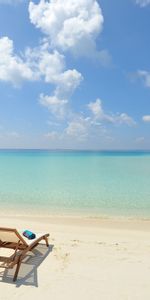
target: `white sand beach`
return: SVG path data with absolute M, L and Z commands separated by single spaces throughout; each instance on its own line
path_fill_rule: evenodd
M 52 216 L 46 217 L 42 216 L 38 217 L 25 216 L 7 217 L 3 215 L 1 218 L 1 227 L 11 227 L 21 229 L 30 229 L 35 232 L 40 231 L 50 233 L 49 241 L 50 245 L 49 249 L 44 245 L 39 245 L 28 261 L 22 264 L 19 274 L 17 282 L 13 283 L 12 278 L 14 270 L 8 270 L 0 269 L 0 300 L 5 300 L 9 299 L 18 300 L 30 299 L 75 300 L 77 299 L 96 300 L 100 299 L 105 300 L 150 300 L 150 220 L 142 220 L 119 218 L 93 218 L 74 216 Z

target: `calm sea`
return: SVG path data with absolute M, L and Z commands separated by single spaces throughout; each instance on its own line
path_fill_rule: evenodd
M 13 210 L 30 211 L 38 213 L 44 211 L 50 214 L 54 212 L 61 213 L 74 213 L 78 212 L 93 215 L 97 214 L 104 215 L 146 216 L 150 217 L 150 152 L 109 152 L 63 151 L 22 150 L 15 151 L 1 150 L 0 153 L 0 202 L 1 212 L 4 209 Z

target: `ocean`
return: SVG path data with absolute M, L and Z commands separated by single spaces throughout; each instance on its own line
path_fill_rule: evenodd
M 11 212 L 20 211 L 28 213 L 31 212 L 39 214 L 43 212 L 50 214 L 55 213 L 62 214 L 79 213 L 92 216 L 99 215 L 110 215 L 150 217 L 150 152 L 134 151 L 60 151 L 34 150 L 0 150 L 0 202 L 1 212 L 8 210 Z

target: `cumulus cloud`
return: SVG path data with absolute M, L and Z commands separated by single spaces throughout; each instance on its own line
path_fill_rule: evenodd
M 48 43 L 45 42 L 37 48 L 33 49 L 28 48 L 26 51 L 26 59 L 29 65 L 39 79 L 43 78 L 46 83 L 54 84 L 54 90 L 52 94 L 48 95 L 40 94 L 40 103 L 45 106 L 54 114 L 59 117 L 63 117 L 65 114 L 65 109 L 70 98 L 74 92 L 80 84 L 84 77 L 75 69 L 70 69 L 66 70 L 65 57 L 64 55 L 55 50 L 50 49 Z
M 66 127 L 65 132 L 68 136 L 77 138 L 77 139 L 81 140 L 85 140 L 87 137 L 89 133 L 90 125 L 91 127 L 90 118 L 88 117 L 84 118 L 83 116 L 76 116 L 73 120 L 69 122 L 67 128 Z
M 68 70 L 62 73 L 57 79 L 57 87 L 55 91 L 55 94 L 60 97 L 63 98 L 67 97 L 68 98 L 69 98 L 80 84 L 83 79 L 83 76 L 77 70 L 73 69 L 74 70 Z
M 68 125 L 65 130 L 65 134 L 69 137 L 75 138 L 77 140 L 84 141 L 86 140 L 100 137 L 105 136 L 105 140 L 110 140 L 111 142 L 113 138 L 110 135 L 106 125 L 109 123 L 116 125 L 120 125 L 124 124 L 130 126 L 135 126 L 136 122 L 129 116 L 125 113 L 117 114 L 106 114 L 103 109 L 102 106 L 102 102 L 99 98 L 94 102 L 89 102 L 88 107 L 92 115 L 72 115 L 72 120 L 68 121 Z
M 100 6 L 96 0 L 82 0 L 78 1 L 72 0 L 60 0 L 50 1 L 41 0 L 38 5 L 33 2 L 30 2 L 29 7 L 29 13 L 31 22 L 45 34 L 46 34 L 49 40 L 51 47 L 55 49 L 60 49 L 63 51 L 69 50 L 78 55 L 86 55 L 89 56 L 90 52 L 92 55 L 96 53 L 96 39 L 98 35 L 102 31 L 104 19 L 102 13 Z M 108 59 L 109 54 L 105 51 L 100 53 L 100 57 L 105 59 L 104 60 Z
M 109 53 L 106 49 L 99 51 L 96 48 L 96 39 L 98 35 L 102 30 L 104 18 L 100 7 L 97 0 L 60 0 L 50 1 L 42 0 L 37 4 L 30 2 L 29 6 L 30 20 L 36 27 L 41 29 L 46 36 L 38 47 L 32 49 L 26 48 L 24 55 L 16 55 L 14 52 L 13 41 L 6 37 L 0 38 L 0 80 L 11 82 L 15 86 L 19 85 L 24 80 L 42 80 L 46 83 L 51 84 L 54 88 L 52 93 L 48 95 L 41 93 L 39 97 L 40 104 L 47 108 L 55 116 L 59 118 L 66 118 L 67 126 L 62 132 L 52 131 L 45 134 L 45 138 L 52 140 L 63 138 L 74 138 L 78 140 L 83 141 L 96 134 L 96 137 L 103 133 L 106 133 L 106 129 L 102 124 L 108 123 L 119 124 L 135 125 L 135 121 L 125 113 L 119 114 L 106 113 L 103 108 L 101 99 L 98 99 L 94 102 L 89 102 L 88 107 L 91 114 L 75 114 L 69 110 L 69 99 L 82 82 L 83 78 L 82 74 L 75 69 L 67 69 L 66 62 L 65 52 L 70 51 L 74 54 L 89 57 L 94 57 L 100 61 L 105 65 L 109 64 L 111 60 Z
M 55 48 L 54 50 L 50 49 L 49 44 L 45 41 L 43 41 L 43 42 L 40 46 L 33 49 L 31 48 L 27 48 L 25 53 L 28 62 L 34 69 L 34 67 L 39 68 L 40 74 L 41 74 L 45 77 L 45 81 L 48 82 L 50 82 L 55 81 L 55 77 L 56 77 L 63 72 L 66 67 L 65 61 L 65 57 L 62 53 L 61 55 Z M 75 73 L 74 69 L 73 72 L 74 73 Z M 62 77 L 61 80 L 62 82 Z
M 105 121 L 109 122 L 114 123 L 115 120 L 114 120 L 113 116 L 109 115 L 105 113 L 102 107 L 102 101 L 99 99 L 98 99 L 94 102 L 90 102 L 88 105 L 89 110 L 91 111 L 95 118 L 96 119 L 97 119 L 101 121 Z
M 55 63 L 51 64 L 46 64 L 47 60 L 46 56 L 43 63 L 43 59 L 41 60 L 40 65 L 40 70 L 45 78 L 46 82 L 53 83 L 55 86 L 55 88 L 52 94 L 53 95 L 47 95 L 41 94 L 40 97 L 40 103 L 48 108 L 51 112 L 52 113 L 58 117 L 64 117 L 67 110 L 67 105 L 71 96 L 80 84 L 83 79 L 83 76 L 76 70 L 75 69 L 71 70 L 64 70 L 65 66 L 64 62 L 63 61 L 63 56 L 61 56 L 61 55 L 57 53 L 57 59 L 53 59 Z M 54 66 L 56 65 L 57 67 Z
M 51 112 L 53 114 L 58 117 L 64 117 L 67 111 L 67 105 L 71 96 L 82 80 L 82 75 L 78 72 L 75 70 L 68 70 L 63 73 L 55 77 L 55 81 L 56 87 L 53 93 L 54 94 L 50 96 L 42 94 L 40 96 L 40 103 L 48 108 Z
M 88 105 L 89 110 L 91 111 L 96 120 L 98 120 L 111 123 L 118 124 L 127 124 L 129 126 L 134 126 L 136 123 L 132 118 L 125 113 L 117 114 L 116 115 L 112 114 L 106 114 L 103 109 L 102 105 L 102 101 L 99 99 L 98 99 L 94 102 L 90 102 Z
M 40 96 L 40 103 L 44 106 L 48 108 L 51 113 L 58 117 L 64 118 L 63 117 L 65 116 L 67 104 L 68 104 L 68 100 L 66 99 L 67 100 L 59 99 L 57 96 L 53 95 L 55 96 L 50 96 L 42 94 Z
M 47 83 L 54 85 L 54 89 L 51 95 L 40 94 L 40 103 L 45 106 L 54 114 L 62 117 L 64 114 L 70 98 L 83 79 L 83 75 L 75 69 L 70 70 L 66 68 L 64 52 L 69 49 L 75 53 L 80 52 L 81 55 L 92 55 L 98 58 L 105 65 L 111 60 L 107 50 L 101 50 L 99 53 L 96 49 L 96 38 L 102 29 L 104 20 L 100 6 L 96 0 L 82 0 L 78 1 L 72 0 L 62 0 L 50 1 L 42 0 L 37 4 L 31 1 L 29 4 L 29 12 L 31 21 L 36 27 L 41 29 L 44 34 L 46 34 L 47 38 L 43 39 L 42 44 L 33 49 L 26 49 L 24 56 L 14 54 L 13 41 L 12 41 L 6 37 L 0 39 L 0 80 L 11 82 L 15 87 L 21 84 L 23 80 L 43 80 Z
M 58 76 L 55 77 L 55 81 L 56 87 L 53 93 L 54 94 L 50 96 L 42 94 L 40 96 L 40 103 L 48 108 L 51 112 L 52 113 L 58 117 L 64 117 L 67 111 L 67 105 L 69 101 L 70 98 L 75 90 L 80 84 L 82 80 L 82 75 L 78 72 L 75 70 L 68 70 Z
M 59 144 L 56 145 L 60 145 L 59 142 L 60 142 L 62 146 L 62 142 L 70 148 L 75 147 L 76 147 L 78 143 L 85 146 L 86 148 L 87 143 L 95 143 L 95 141 L 102 140 L 102 139 L 108 142 L 111 140 L 112 141 L 107 131 L 102 125 L 92 121 L 91 117 L 87 117 L 81 114 L 71 114 L 73 115 L 68 118 L 67 126 L 63 127 L 62 131 L 61 129 L 60 131 L 60 127 L 58 131 L 54 130 L 51 130 L 44 135 L 44 137 L 47 141 L 51 142 L 52 141 L 57 143 Z
M 14 52 L 13 41 L 11 40 L 7 37 L 2 37 L 0 40 L 0 79 L 1 81 L 10 82 L 14 85 L 17 86 L 24 80 L 36 80 L 36 75 L 35 77 L 32 71 L 32 70 L 28 64 L 24 62 L 22 58 L 14 54 Z
M 98 99 L 94 102 L 92 102 L 88 104 L 88 108 L 91 110 L 95 117 L 99 119 L 99 118 L 103 118 L 103 114 L 104 114 L 102 107 L 102 103 L 100 99 Z
M 49 47 L 47 43 L 43 43 L 42 45 L 33 49 L 29 48 L 26 49 L 25 54 L 26 60 L 28 64 L 34 72 L 35 73 L 36 73 L 38 78 L 43 78 L 45 82 L 51 83 L 55 83 L 57 81 L 58 77 L 63 71 L 65 68 L 65 57 L 56 50 L 50 51 Z
M 149 121 L 150 123 L 150 115 L 144 115 L 142 118 L 143 121 L 148 123 Z
M 111 134 L 110 129 L 107 125 L 109 123 L 120 126 L 123 124 L 130 126 L 135 126 L 136 122 L 129 116 L 125 113 L 117 114 L 106 114 L 102 107 L 102 102 L 99 98 L 94 102 L 90 102 L 88 106 L 89 110 L 92 114 L 84 113 L 71 113 L 69 112 L 66 116 L 67 125 L 64 129 L 64 122 L 62 131 L 59 130 L 59 135 L 57 131 L 51 131 L 44 136 L 50 140 L 54 139 L 55 141 L 62 140 L 65 142 L 79 142 L 84 143 L 90 140 L 90 143 L 94 142 L 98 140 L 102 140 L 106 142 L 106 143 L 110 143 L 114 140 Z M 61 107 L 62 102 L 57 99 L 50 97 L 45 98 L 42 94 L 41 101 L 43 101 L 43 105 L 49 106 L 49 110 L 54 110 L 54 113 L 64 114 L 64 107 L 66 114 L 66 109 L 65 104 L 66 106 L 69 104 L 64 102 Z
M 67 138 L 73 141 L 81 141 L 79 142 L 91 141 L 90 143 L 97 141 L 100 139 L 106 140 L 108 141 L 112 140 L 112 137 L 110 137 L 110 134 L 106 127 L 100 122 L 95 121 L 91 116 L 87 116 L 80 114 L 75 114 L 68 122 L 68 124 L 63 133 L 62 136 L 64 139 Z
M 75 90 L 79 85 L 83 78 L 81 74 L 75 69 L 71 70 L 66 70 L 65 59 L 64 55 L 60 54 L 57 50 L 50 50 L 48 44 L 44 43 L 38 47 L 33 49 L 27 48 L 23 58 L 14 54 L 13 41 L 6 37 L 0 38 L 0 80 L 2 81 L 11 82 L 14 86 L 18 86 L 25 80 L 31 81 L 44 79 L 45 82 L 52 84 L 55 86 L 53 94 L 50 96 L 41 96 L 41 103 L 49 108 L 51 105 L 51 110 L 53 113 L 57 111 L 62 115 L 62 109 L 69 99 Z
M 140 5 L 141 7 L 145 7 L 150 4 L 150 0 L 136 0 L 136 4 Z

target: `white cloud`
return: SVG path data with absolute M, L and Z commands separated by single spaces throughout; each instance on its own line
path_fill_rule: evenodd
M 29 65 L 24 62 L 20 57 L 14 54 L 13 43 L 14 42 L 7 37 L 2 37 L 0 40 L 0 80 L 2 81 L 11 82 L 13 85 L 18 86 L 24 80 L 35 80 L 34 75 Z
M 84 77 L 75 69 L 66 69 L 65 60 L 65 56 L 59 52 L 59 48 L 63 51 L 71 49 L 74 53 L 80 49 L 81 54 L 89 56 L 91 54 L 96 57 L 105 65 L 108 63 L 110 58 L 107 50 L 103 50 L 99 52 L 96 49 L 96 37 L 101 32 L 103 24 L 103 17 L 100 6 L 96 0 L 82 0 L 78 1 L 72 0 L 61 0 L 49 1 L 41 0 L 38 5 L 30 1 L 29 8 L 30 18 L 32 23 L 43 31 L 47 36 L 39 47 L 33 49 L 27 48 L 24 55 L 15 55 L 12 41 L 6 37 L 0 39 L 0 80 L 11 82 L 15 87 L 21 84 L 23 80 L 27 80 L 31 81 L 44 79 L 45 82 L 54 85 L 54 89 L 51 95 L 40 94 L 40 103 L 48 108 L 52 113 L 58 117 L 63 117 L 68 110 L 69 99 L 80 84 Z
M 65 139 L 69 138 L 70 140 L 75 141 L 85 142 L 86 141 L 94 142 L 99 140 L 100 139 L 108 140 L 112 139 L 108 131 L 105 126 L 104 127 L 102 123 L 94 122 L 96 121 L 91 118 L 92 117 L 80 115 L 76 114 L 78 115 L 72 115 L 72 117 L 68 122 L 68 124 L 63 133 L 62 136 Z
M 136 74 L 138 78 L 140 78 L 143 82 L 146 87 L 150 87 L 150 72 L 148 72 L 144 70 L 138 70 Z
M 90 118 L 85 118 L 81 116 L 78 116 L 73 119 L 73 120 L 69 122 L 67 127 L 65 131 L 68 136 L 76 138 L 79 140 L 85 140 L 87 137 L 89 133 L 90 126 L 91 126 L 90 122 Z
M 91 111 L 95 118 L 96 119 L 97 119 L 101 121 L 108 121 L 106 122 L 114 123 L 115 121 L 113 117 L 114 116 L 109 115 L 104 113 L 104 111 L 102 107 L 102 101 L 99 99 L 98 99 L 94 102 L 90 102 L 88 105 L 89 110 Z
M 40 74 L 44 76 L 45 80 L 45 82 L 52 83 L 54 83 L 58 81 L 58 77 L 61 73 L 64 68 L 65 63 L 64 62 L 64 57 L 56 51 L 53 52 L 55 53 L 50 53 L 47 51 L 46 51 L 42 53 L 39 53 L 41 57 L 40 57 L 38 66 Z
M 43 73 L 42 71 L 43 76 L 45 72 L 46 76 L 46 81 L 55 84 L 55 88 L 52 94 L 53 95 L 45 95 L 41 94 L 40 97 L 40 103 L 48 108 L 51 112 L 52 113 L 58 117 L 64 117 L 67 111 L 68 103 L 70 98 L 74 92 L 80 84 L 83 79 L 82 75 L 76 70 L 75 69 L 71 70 L 67 70 L 63 72 L 63 65 L 61 61 L 60 63 L 61 67 L 59 69 L 59 60 L 55 60 L 57 61 L 57 68 L 55 68 L 55 63 L 53 64 L 51 69 L 51 64 L 47 65 L 46 63 L 45 67 L 46 68 L 42 67 Z M 42 61 L 42 65 L 43 67 L 43 63 Z M 44 60 L 47 61 L 47 59 Z M 41 71 L 41 66 L 40 69 Z
M 117 114 L 116 115 L 112 114 L 106 114 L 103 109 L 102 106 L 102 101 L 99 99 L 98 99 L 94 102 L 90 102 L 88 105 L 89 110 L 91 111 L 97 121 L 98 120 L 105 122 L 108 122 L 116 124 L 127 124 L 129 126 L 134 126 L 136 123 L 132 118 L 125 113 Z
M 136 0 L 136 4 L 140 5 L 141 7 L 145 7 L 150 4 L 150 0 Z
M 55 75 L 55 81 L 56 87 L 52 95 L 50 96 L 41 94 L 40 97 L 40 103 L 48 108 L 51 112 L 53 114 L 59 117 L 63 118 L 67 112 L 68 104 L 70 98 L 75 90 L 79 85 L 82 80 L 82 75 L 78 72 L 75 70 L 68 70 L 63 73 Z
M 58 96 L 62 98 L 67 97 L 67 98 L 71 96 L 76 89 L 80 84 L 83 79 L 82 75 L 77 70 L 73 69 L 74 70 L 68 70 L 61 74 L 59 76 L 57 79 L 57 87 L 55 93 Z
M 41 0 L 38 5 L 30 1 L 29 8 L 30 20 L 36 27 L 41 29 L 44 34 L 46 34 L 50 42 L 51 46 L 55 49 L 57 48 L 63 51 L 70 50 L 77 55 L 85 55 L 89 56 L 89 52 L 90 53 L 96 52 L 96 43 L 95 41 L 98 35 L 102 30 L 104 20 L 100 6 L 96 0 L 82 0 L 78 1 L 74 0 L 61 0 L 49 1 Z M 105 54 L 105 60 L 106 58 L 106 52 Z
M 25 56 L 28 64 L 39 78 L 44 78 L 45 82 L 52 83 L 53 83 L 57 82 L 59 75 L 64 71 L 65 67 L 65 57 L 57 51 L 56 50 L 52 51 L 51 52 L 47 44 L 47 43 L 44 43 L 38 47 L 33 49 L 29 48 L 26 49 Z
M 65 107 L 73 93 L 80 84 L 83 79 L 82 75 L 75 69 L 71 70 L 66 70 L 65 59 L 64 55 L 60 54 L 57 50 L 53 50 L 53 51 L 49 49 L 49 46 L 45 41 L 42 45 L 34 49 L 26 49 L 26 59 L 29 65 L 32 69 L 38 78 L 44 78 L 44 81 L 48 83 L 53 84 L 55 87 L 52 95 L 40 95 L 40 103 L 45 106 L 47 106 L 50 111 L 58 116 L 63 116 L 65 111 Z
M 56 50 L 50 52 L 48 44 L 44 43 L 40 46 L 36 48 L 32 49 L 28 48 L 26 49 L 24 57 L 22 58 L 14 54 L 13 41 L 6 37 L 0 38 L 0 80 L 2 81 L 11 82 L 14 86 L 18 86 L 25 80 L 31 81 L 44 79 L 45 82 L 55 85 L 54 93 L 50 96 L 42 96 L 42 100 L 41 103 L 49 108 L 52 106 L 51 112 L 55 113 L 58 112 L 62 115 L 62 109 L 71 96 L 75 90 L 79 85 L 83 78 L 81 74 L 75 69 L 71 70 L 66 70 L 65 61 L 65 57 Z M 53 105 L 55 98 L 56 105 Z M 60 108 L 58 109 L 59 104 Z
M 144 115 L 142 118 L 144 122 L 150 122 L 150 115 Z
M 69 112 L 70 113 L 66 114 L 66 108 L 69 103 L 63 103 L 58 99 L 50 97 L 45 98 L 42 94 L 43 105 L 46 105 L 50 110 L 54 110 L 54 114 L 63 114 L 65 110 L 65 119 L 68 123 L 66 127 L 60 133 L 60 129 L 58 135 L 52 132 L 46 134 L 47 138 L 56 140 L 60 139 L 64 141 L 64 143 L 69 142 L 80 142 L 84 143 L 86 142 L 95 143 L 95 141 L 102 141 L 106 143 L 106 144 L 111 143 L 115 140 L 111 133 L 110 129 L 106 124 L 110 123 L 117 126 L 124 124 L 130 126 L 135 126 L 135 121 L 129 116 L 125 113 L 117 114 L 106 114 L 102 107 L 102 103 L 100 99 L 98 99 L 94 102 L 89 103 L 88 107 L 92 114 L 91 115 L 83 113 L 77 114 Z M 64 128 L 64 122 L 63 125 Z
M 92 102 L 88 104 L 88 108 L 89 108 L 96 118 L 97 120 L 97 118 L 99 119 L 103 118 L 104 113 L 102 107 L 102 103 L 100 99 L 98 99 L 94 102 Z
M 40 97 L 40 102 L 41 104 L 49 109 L 49 111 L 57 117 L 59 117 L 63 118 L 65 116 L 67 104 L 68 104 L 68 100 L 63 99 L 63 100 L 58 98 L 58 97 L 54 95 L 55 96 L 50 96 L 41 94 Z
M 116 123 L 125 124 L 129 126 L 135 126 L 136 124 L 137 123 L 133 120 L 134 119 L 125 113 L 120 113 L 122 114 L 115 116 L 117 117 L 114 117 Z

